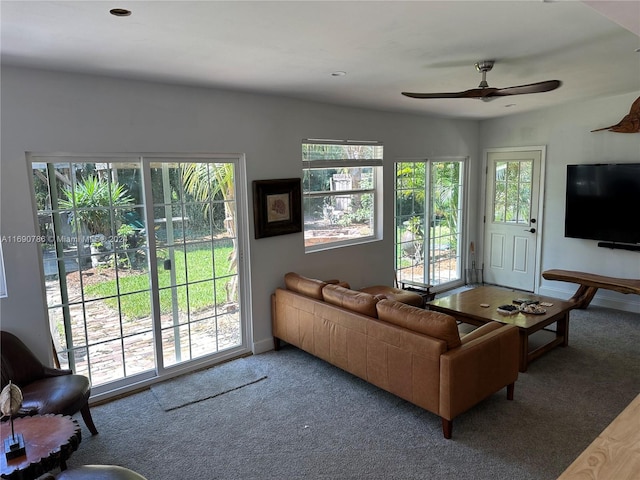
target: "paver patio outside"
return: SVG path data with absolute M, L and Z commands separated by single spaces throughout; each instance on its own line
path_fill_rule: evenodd
M 151 318 L 124 319 L 121 326 L 118 311 L 99 300 L 84 303 L 84 314 L 81 306 L 70 309 L 71 325 L 75 336 L 84 336 L 86 315 L 86 329 L 89 340 L 88 352 L 91 362 L 91 370 L 90 375 L 86 347 L 81 347 L 76 352 L 76 363 L 75 372 L 89 376 L 94 386 L 123 378 L 126 370 L 126 377 L 155 369 L 155 351 Z M 198 318 L 203 320 L 180 325 L 179 331 L 182 360 L 188 360 L 236 346 L 241 343 L 240 314 L 238 303 L 229 303 L 198 311 Z M 165 367 L 177 363 L 176 358 L 175 327 L 163 331 L 162 351 Z M 46 286 L 48 305 L 59 305 L 61 301 L 59 288 L 56 281 L 47 281 Z M 53 325 L 51 329 L 57 351 L 63 350 L 65 342 L 58 325 Z M 69 289 L 69 303 L 80 301 L 81 295 L 79 289 Z M 67 353 L 58 353 L 61 366 L 68 367 Z M 51 323 L 61 323 L 61 319 L 50 318 Z

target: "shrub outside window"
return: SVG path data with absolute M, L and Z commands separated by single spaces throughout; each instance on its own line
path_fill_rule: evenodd
M 325 140 L 304 140 L 302 146 L 303 172 L 303 202 L 305 251 L 310 252 L 381 239 L 381 211 L 378 207 L 382 193 L 382 172 L 383 146 L 377 142 Z

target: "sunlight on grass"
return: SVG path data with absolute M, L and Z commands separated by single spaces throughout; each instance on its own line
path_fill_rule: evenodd
M 188 303 L 192 312 L 226 302 L 225 286 L 236 272 L 229 272 L 229 256 L 233 247 L 217 248 L 213 252 L 209 249 L 195 249 L 188 251 L 186 255 L 177 249 L 172 267 L 176 277 L 176 285 L 182 285 L 175 288 L 179 311 L 186 312 Z M 129 319 L 142 318 L 151 315 L 151 305 L 149 276 L 146 271 L 138 275 L 123 276 L 119 278 L 121 292 L 139 292 L 120 296 L 120 307 L 124 316 Z M 85 287 L 85 294 L 94 298 L 104 298 L 103 302 L 113 309 L 118 309 L 118 286 L 115 279 Z M 163 270 L 163 263 L 159 262 L 160 305 L 162 314 L 172 311 L 171 270 Z M 189 282 L 198 282 L 185 285 L 187 278 L 187 269 Z M 215 275 L 213 271 L 215 265 Z

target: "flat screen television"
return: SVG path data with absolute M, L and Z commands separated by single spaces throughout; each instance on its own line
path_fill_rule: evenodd
M 597 240 L 633 244 L 640 243 L 640 163 L 618 163 L 616 164 L 587 164 L 567 166 L 565 225 L 565 237 Z

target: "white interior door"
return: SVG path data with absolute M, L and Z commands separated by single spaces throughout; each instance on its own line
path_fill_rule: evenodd
M 541 172 L 543 167 L 544 151 L 541 146 L 529 149 L 496 149 L 487 152 L 487 173 L 484 244 L 484 282 L 527 291 L 534 291 L 538 261 L 538 239 L 540 224 Z

